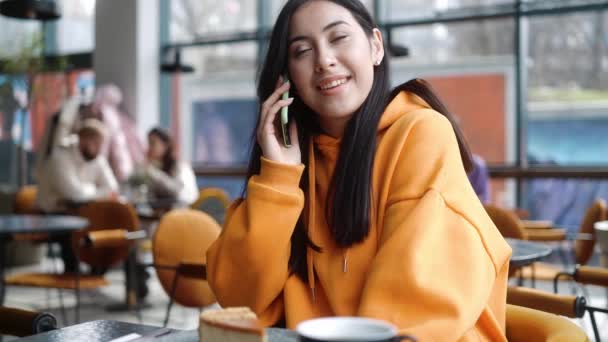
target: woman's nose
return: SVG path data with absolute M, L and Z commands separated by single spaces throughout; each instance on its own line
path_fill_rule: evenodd
M 322 72 L 331 68 L 336 65 L 336 59 L 335 55 L 331 49 L 325 48 L 319 48 L 317 54 L 315 69 L 316 72 Z

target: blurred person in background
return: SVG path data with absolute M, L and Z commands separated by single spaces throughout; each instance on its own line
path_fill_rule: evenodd
M 66 147 L 77 142 L 77 138 L 74 132 L 74 124 L 81 113 L 87 112 L 89 108 L 80 105 L 80 99 L 76 96 L 67 100 L 63 105 L 62 109 L 49 117 L 45 123 L 45 129 L 36 152 L 36 158 L 34 170 L 34 176 L 36 180 L 40 178 L 40 173 L 45 174 L 43 172 L 45 164 L 50 158 L 56 148 L 61 147 Z
M 103 123 L 93 118 L 85 118 L 77 129 L 78 142 L 67 146 L 55 146 L 52 152 L 44 162 L 42 167 L 37 171 L 38 181 L 37 207 L 46 213 L 63 213 L 80 204 L 99 199 L 116 198 L 118 191 L 118 184 L 104 156 L 100 155 L 101 146 L 107 133 Z M 62 255 L 66 272 L 72 272 L 76 270 L 77 264 L 70 245 L 70 238 L 59 240 L 62 250 Z M 86 111 L 85 107 L 81 107 L 81 112 Z
M 173 139 L 165 129 L 158 127 L 149 131 L 148 136 L 148 149 L 145 163 L 139 166 L 131 179 L 140 179 L 142 183 L 146 184 L 148 188 L 149 199 L 154 200 L 172 200 L 183 205 L 190 205 L 198 198 L 198 188 L 195 175 L 190 165 L 182 161 L 178 161 L 175 155 Z
M 476 154 L 472 154 L 473 168 L 467 175 L 475 192 L 479 198 L 481 202 L 485 204 L 490 203 L 491 198 L 490 181 L 488 169 L 485 160 L 480 156 Z
M 101 151 L 102 155 L 106 156 L 117 179 L 120 182 L 126 181 L 133 171 L 136 165 L 142 163 L 144 159 L 144 147 L 137 135 L 133 120 L 119 108 L 124 98 L 121 91 L 115 84 L 108 84 L 99 87 L 96 91 L 93 103 L 93 110 L 111 133 L 104 142 Z

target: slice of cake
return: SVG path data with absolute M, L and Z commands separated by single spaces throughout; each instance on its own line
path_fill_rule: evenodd
M 199 326 L 199 342 L 267 342 L 265 331 L 257 319 L 256 314 L 246 307 L 235 307 L 223 309 L 205 311 L 200 315 Z

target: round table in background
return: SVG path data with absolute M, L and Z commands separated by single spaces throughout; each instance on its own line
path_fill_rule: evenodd
M 510 267 L 520 267 L 529 265 L 546 257 L 552 253 L 553 249 L 548 245 L 541 243 L 509 238 L 505 239 L 512 249 L 512 255 L 510 261 Z
M 4 303 L 5 288 L 4 283 L 5 253 L 5 246 L 7 241 L 11 240 L 14 234 L 35 233 L 42 233 L 49 234 L 50 236 L 69 233 L 83 229 L 88 226 L 88 220 L 78 216 L 60 215 L 0 215 L 0 305 Z

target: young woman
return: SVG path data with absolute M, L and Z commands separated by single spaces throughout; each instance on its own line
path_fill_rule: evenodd
M 261 105 L 245 198 L 237 201 L 230 208 L 222 234 L 207 252 L 208 280 L 221 306 L 249 306 L 266 325 L 286 324 L 290 329 L 303 320 L 324 316 L 364 316 L 387 320 L 422 340 L 504 340 L 507 275 L 511 250 L 485 212 L 469 183 L 465 170 L 471 164 L 470 155 L 460 133 L 451 123 L 449 114 L 423 80 L 411 81 L 390 92 L 388 60 L 384 52 L 382 35 L 361 3 L 355 0 L 289 0 L 280 13 L 273 31 L 267 56 L 261 71 L 258 88 Z M 294 119 L 290 128 L 292 147 L 283 147 L 280 129 L 275 125 L 278 111 L 286 105 Z M 283 100 L 280 95 L 288 90 L 293 98 Z M 281 76 L 286 71 L 290 82 L 285 84 Z
M 198 196 L 198 189 L 195 176 L 192 169 L 188 164 L 178 161 L 175 156 L 173 145 L 173 141 L 168 132 L 161 128 L 154 128 L 148 132 L 148 147 L 146 164 L 138 172 L 143 174 L 147 180 L 151 197 L 159 199 L 173 199 L 183 204 L 188 205 L 194 202 Z

